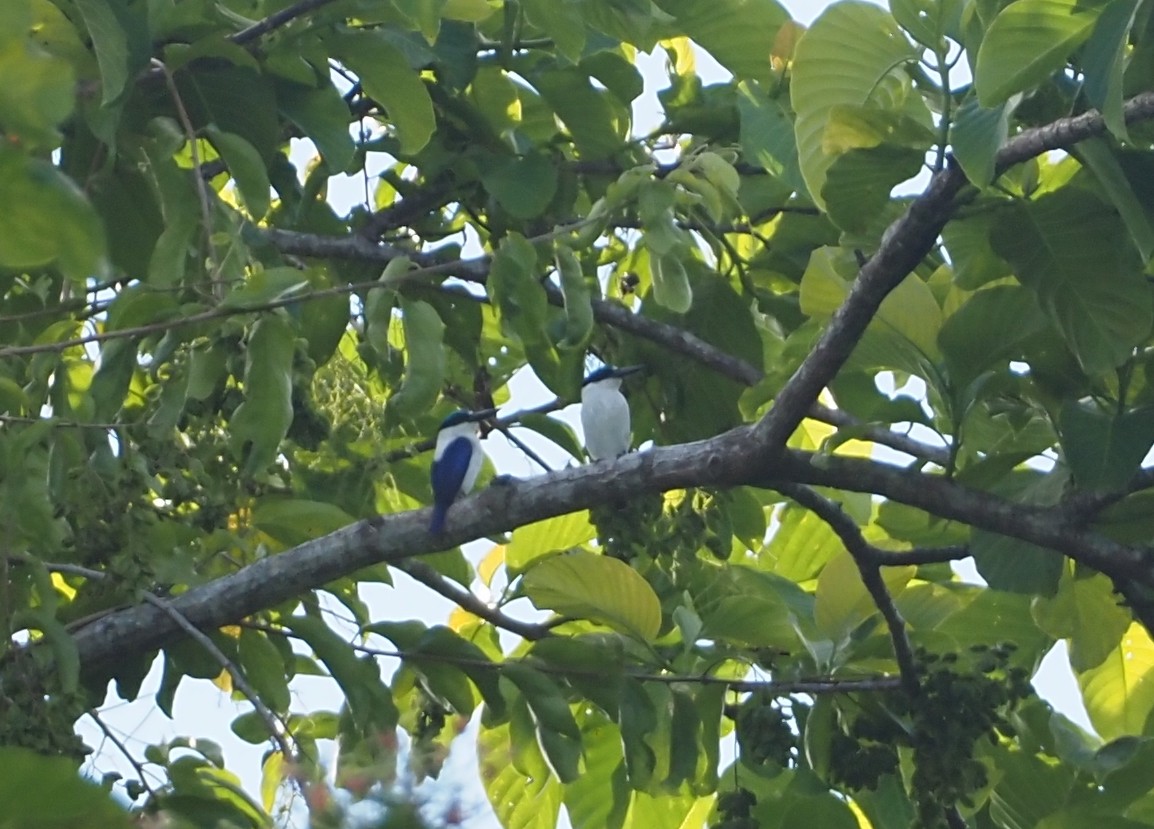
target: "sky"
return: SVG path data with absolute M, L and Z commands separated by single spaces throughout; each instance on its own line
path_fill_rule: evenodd
M 229 731 L 229 722 L 252 707 L 245 701 L 235 702 L 207 681 L 186 679 L 176 693 L 173 720 L 169 720 L 154 706 L 153 697 L 161 679 L 159 659 L 136 702 L 124 703 L 111 694 L 107 706 L 101 709 L 101 718 L 131 752 L 139 757 L 147 745 L 182 736 L 194 736 L 221 744 L 229 768 L 240 774 L 242 784 L 254 797 L 259 790 L 261 757 L 267 747 L 247 745 Z M 468 829 L 488 829 L 498 826 L 481 790 L 473 746 L 474 726 L 455 744 L 440 780 L 433 785 L 432 801 L 459 798 Z M 420 619 L 429 624 L 444 623 L 454 605 L 396 571 L 394 586 L 368 585 L 363 595 L 377 619 Z M 1040 694 L 1059 710 L 1088 730 L 1090 725 L 1066 657 L 1064 643 L 1057 644 L 1033 680 Z M 666 84 L 664 54 L 639 57 L 638 65 L 646 79 L 645 92 L 634 104 L 634 130 L 643 135 L 660 120 L 656 91 Z M 85 717 L 78 725 L 79 734 L 96 750 L 86 770 L 97 777 L 105 771 L 116 771 L 127 777 L 136 777 L 130 765 L 90 718 Z M 341 698 L 331 680 L 303 676 L 293 682 L 294 711 L 338 710 Z M 540 472 L 534 462 L 496 433 L 487 440 L 486 450 L 499 472 L 523 477 Z M 363 201 L 366 190 L 364 176 L 334 178 L 329 185 L 330 200 L 340 213 Z M 512 380 L 510 409 L 527 407 L 553 398 L 527 370 Z M 521 429 L 518 435 L 555 468 L 570 462 L 568 455 L 530 431 Z M 827 4 L 808 0 L 784 0 L 784 5 L 799 22 L 809 24 Z M 722 80 L 727 73 L 699 48 L 696 68 L 706 83 Z M 582 437 L 577 405 L 556 413 Z M 300 170 L 314 150 L 307 142 L 298 142 L 293 154 Z M 481 542 L 466 546 L 466 553 L 475 561 L 489 549 L 490 543 Z M 530 619 L 535 612 L 527 602 L 507 608 L 512 615 Z M 965 562 L 957 568 L 966 581 L 981 582 L 971 563 Z M 395 668 L 396 660 L 383 660 L 382 672 L 387 681 Z M 938 439 L 931 432 L 912 434 L 930 443 Z M 916 191 L 925 181 L 909 186 Z

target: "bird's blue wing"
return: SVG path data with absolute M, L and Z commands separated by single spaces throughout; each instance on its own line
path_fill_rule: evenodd
M 466 437 L 458 437 L 447 445 L 441 456 L 434 464 L 432 470 L 432 486 L 435 500 L 442 503 L 451 503 L 459 494 L 472 457 L 472 444 Z

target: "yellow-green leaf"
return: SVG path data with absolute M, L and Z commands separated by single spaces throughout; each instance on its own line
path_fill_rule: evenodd
M 647 640 L 655 638 L 661 626 L 661 611 L 659 599 L 653 589 L 636 571 L 617 559 L 578 550 L 541 561 L 525 574 L 524 589 L 537 608 L 553 610 L 563 615 L 589 619 L 607 624 L 617 630 Z

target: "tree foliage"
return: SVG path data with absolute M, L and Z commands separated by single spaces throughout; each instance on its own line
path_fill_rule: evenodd
M 0 585 L 0 763 L 7 788 L 0 824 L 119 823 L 92 789 L 24 751 L 81 756 L 73 722 L 114 695 L 133 700 L 155 659 L 164 663 L 156 705 L 168 715 L 180 684 L 209 680 L 253 708 L 232 724 L 239 737 L 267 747 L 261 792 L 246 792 L 212 743 L 190 737 L 147 748 L 124 792 L 143 810 L 196 826 L 268 826 L 282 794 L 301 791 L 314 826 L 340 826 L 349 796 L 383 799 L 394 819 L 422 820 L 396 792 L 399 728 L 409 776 L 437 775 L 450 740 L 479 707 L 481 780 L 504 827 L 553 827 L 563 808 L 574 827 L 1036 827 L 1152 825 L 1154 567 L 1149 563 L 1154 407 L 1150 258 L 1154 250 L 1154 6 L 1134 0 L 892 0 L 889 10 L 853 0 L 831 4 L 807 30 L 770 0 L 9 0 L 0 5 Z M 453 507 L 444 536 L 428 534 L 430 434 L 453 408 L 503 406 L 496 429 L 538 435 L 573 456 L 571 467 L 525 480 L 503 480 Z M 586 465 L 576 436 L 551 413 L 576 400 L 589 357 L 647 368 L 629 387 L 635 443 L 652 449 Z M 444 625 L 373 616 L 360 594 L 400 571 L 459 606 Z M 1086 733 L 1034 696 L 1027 680 L 1056 641 L 1065 639 L 1096 735 Z M 638 136 L 631 108 L 646 89 L 636 56 L 655 50 L 668 56 L 659 127 Z M 295 676 L 332 677 L 345 699 L 339 711 L 297 711 L 289 688 Z M 557 400 L 518 410 L 508 381 L 528 368 Z M 365 203 L 340 216 L 326 193 L 344 175 L 364 183 Z M 340 737 L 338 790 L 325 783 L 317 742 Z M 707 51 L 732 78 L 705 84 L 694 60 Z M 972 556 L 987 587 L 961 582 L 949 562 Z M 520 597 L 551 614 L 547 624 L 516 618 Z M 452 545 L 493 538 L 479 563 Z M 299 168 L 293 140 L 308 139 L 316 156 Z M 338 603 L 357 626 L 353 636 L 326 611 Z M 390 678 L 377 661 L 385 652 L 402 657 Z

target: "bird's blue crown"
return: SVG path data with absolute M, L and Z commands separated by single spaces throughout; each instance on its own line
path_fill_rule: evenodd
M 631 366 L 620 368 L 606 364 L 592 371 L 583 381 L 583 386 L 600 381 L 613 378 L 620 378 L 641 370 L 642 366 Z

